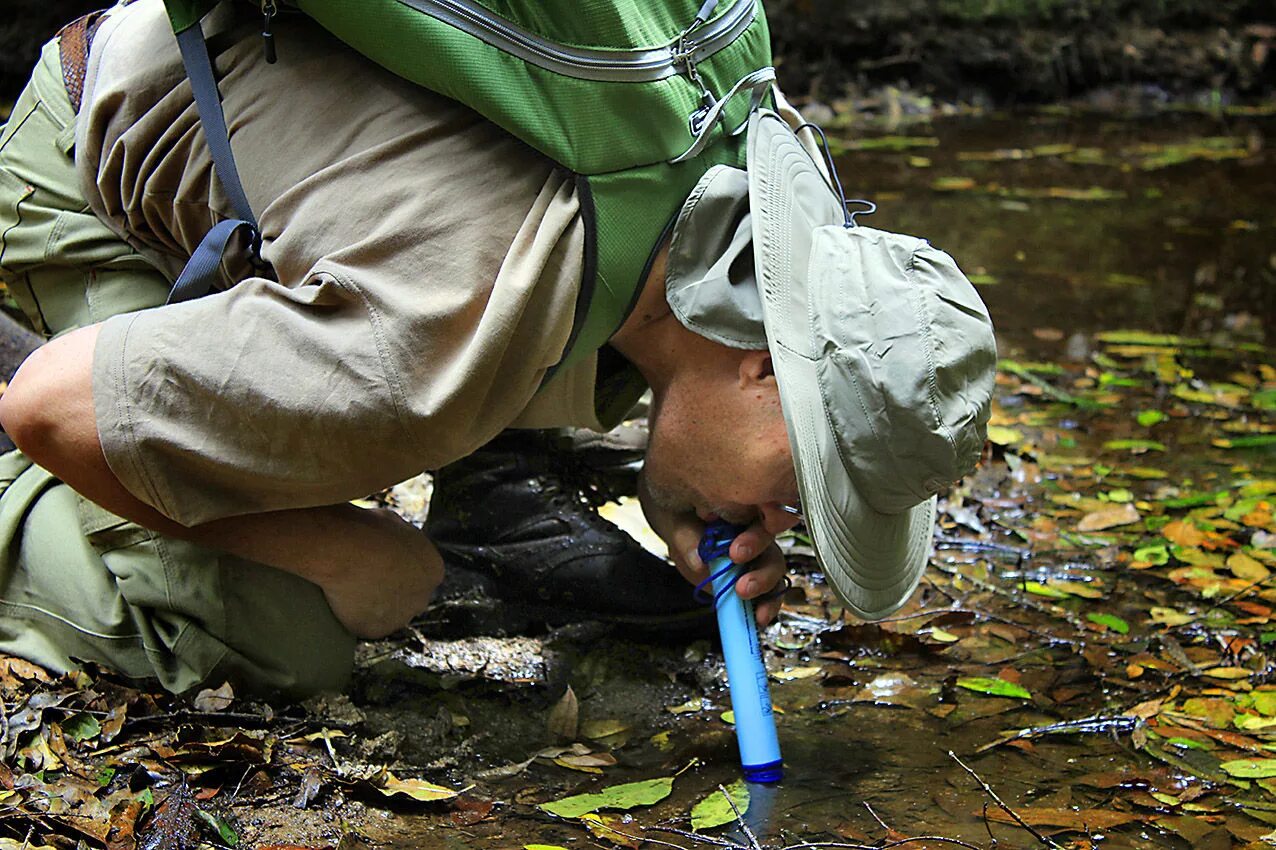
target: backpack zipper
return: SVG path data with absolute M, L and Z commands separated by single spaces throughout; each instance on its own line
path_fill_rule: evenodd
M 626 50 L 602 50 L 561 45 L 526 30 L 469 0 L 397 0 L 402 4 L 437 19 L 527 62 L 555 73 L 583 80 L 638 83 L 662 80 L 683 72 L 688 60 L 696 64 L 730 45 L 746 31 L 757 16 L 757 0 L 737 0 L 719 17 L 695 27 L 667 44 Z

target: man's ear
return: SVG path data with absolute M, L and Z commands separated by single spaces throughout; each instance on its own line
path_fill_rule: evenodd
M 774 387 L 775 380 L 772 357 L 768 349 L 748 350 L 741 355 L 739 370 L 739 378 L 742 387 L 766 385 Z

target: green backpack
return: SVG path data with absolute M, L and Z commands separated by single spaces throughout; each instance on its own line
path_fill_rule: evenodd
M 744 165 L 743 128 L 774 82 L 768 27 L 760 0 L 335 0 L 288 0 L 352 48 L 401 77 L 463 103 L 576 174 L 586 233 L 586 264 L 571 338 L 559 369 L 600 348 L 621 325 L 636 299 L 658 244 L 701 175 L 715 164 Z M 165 0 L 191 82 L 216 169 L 242 220 L 222 223 L 207 236 L 176 284 L 172 301 L 207 293 L 219 259 L 234 232 L 246 227 L 255 253 L 260 240 L 234 166 L 199 19 L 219 0 Z M 264 38 L 267 60 L 273 62 L 272 20 L 277 11 L 274 0 L 264 0 Z

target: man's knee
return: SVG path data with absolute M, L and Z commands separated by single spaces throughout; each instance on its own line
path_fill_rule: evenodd
M 96 328 L 86 328 L 69 334 L 36 349 L 24 361 L 0 398 L 0 426 L 24 454 L 36 463 L 57 473 L 85 438 L 97 442 L 91 383 L 93 346 L 96 340 Z

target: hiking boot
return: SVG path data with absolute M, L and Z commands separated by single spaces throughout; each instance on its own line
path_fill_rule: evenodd
M 585 620 L 598 620 L 630 626 L 648 636 L 690 637 L 711 634 L 713 622 L 710 609 L 693 601 L 692 587 L 672 565 L 646 551 L 626 533 L 598 515 L 590 503 L 600 498 L 595 484 L 576 480 L 580 462 L 565 451 L 571 440 L 527 431 L 505 432 L 476 453 L 437 472 L 425 528 L 448 565 L 444 583 L 435 596 L 444 608 L 426 619 L 448 618 L 448 607 L 462 619 L 482 621 L 482 599 L 499 599 L 503 619 L 515 623 L 504 631 L 522 630 L 518 622 L 538 621 L 554 625 Z M 458 610 L 468 598 L 473 609 Z

